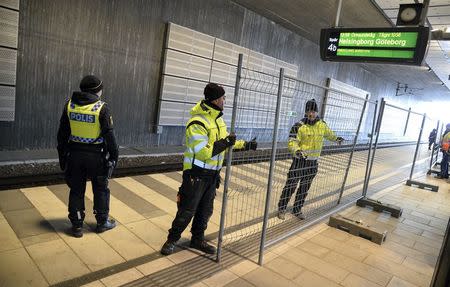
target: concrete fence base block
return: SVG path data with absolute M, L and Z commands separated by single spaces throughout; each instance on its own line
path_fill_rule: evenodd
M 438 192 L 439 188 L 438 186 L 424 183 L 416 181 L 411 180 L 407 180 L 406 185 L 410 186 L 414 187 L 413 186 L 423 189 L 429 190 L 434 192 Z
M 338 215 L 334 215 L 330 217 L 329 226 L 345 231 L 353 235 L 358 236 L 371 241 L 380 245 L 386 240 L 387 234 L 387 230 L 379 230 L 378 228 L 370 226 L 358 220 L 355 220 Z
M 392 217 L 399 218 L 402 214 L 402 208 L 398 206 L 390 204 L 380 202 L 380 201 L 367 198 L 362 198 L 358 200 L 357 199 L 356 205 L 362 207 L 371 206 L 374 211 L 379 212 L 388 212 L 390 213 Z

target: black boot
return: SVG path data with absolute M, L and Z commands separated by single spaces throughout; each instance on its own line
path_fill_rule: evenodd
M 215 254 L 216 252 L 216 247 L 212 246 L 213 245 L 208 244 L 206 240 L 192 239 L 191 238 L 190 247 L 204 252 L 208 254 Z
M 111 219 L 107 219 L 106 222 L 101 224 L 97 223 L 96 230 L 97 233 L 101 233 L 108 230 L 112 229 L 117 226 L 115 220 Z
M 72 226 L 71 231 L 72 235 L 77 238 L 81 238 L 83 235 L 82 227 Z
M 306 219 L 305 218 L 305 217 L 301 211 L 293 214 L 299 219 L 302 220 Z
M 173 241 L 167 240 L 162 247 L 160 253 L 164 255 L 169 255 L 173 253 L 175 248 L 175 243 L 177 243 Z

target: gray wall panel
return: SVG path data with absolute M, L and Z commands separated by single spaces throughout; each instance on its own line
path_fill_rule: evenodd
M 0 6 L 4 6 L 9 8 L 19 10 L 19 6 L 20 2 L 19 0 L 0 0 Z
M 119 144 L 123 146 L 150 146 L 158 143 L 158 135 L 153 133 L 159 97 L 161 65 L 166 25 L 169 21 L 248 48 L 299 66 L 299 77 L 324 85 L 326 78 L 331 77 L 368 91 L 376 97 L 391 96 L 395 93 L 395 83 L 389 83 L 369 74 L 358 65 L 325 63 L 320 60 L 318 46 L 290 31 L 232 2 L 224 0 L 113 0 L 109 1 L 95 0 L 21 0 L 16 87 L 16 109 L 14 122 L 0 122 L 0 149 L 49 148 L 56 146 L 56 134 L 62 106 L 73 91 L 78 89 L 78 84 L 83 75 L 93 73 L 102 78 L 105 84 L 104 97 L 112 109 Z M 182 129 L 164 129 L 159 139 L 159 144 L 179 144 L 182 140 Z
M 18 29 L 19 13 L 16 11 L 11 10 L 0 7 L 0 45 L 9 47 L 13 48 L 17 48 Z

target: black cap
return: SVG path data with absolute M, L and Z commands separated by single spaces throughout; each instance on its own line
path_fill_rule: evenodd
M 310 99 L 312 100 L 308 100 L 305 106 L 305 113 L 311 111 L 318 112 L 318 107 L 316 102 L 315 99 Z
M 208 101 L 212 101 L 217 99 L 221 97 L 225 94 L 225 91 L 223 87 L 215 83 L 208 83 L 204 89 L 204 95 L 206 100 Z
M 84 92 L 87 92 L 96 93 L 102 90 L 103 89 L 103 85 L 102 81 L 97 78 L 96 76 L 92 75 L 88 75 L 84 77 L 83 78 L 80 83 L 80 90 Z

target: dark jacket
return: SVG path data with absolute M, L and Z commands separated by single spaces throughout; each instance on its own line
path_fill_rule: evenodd
M 68 152 L 72 149 L 77 149 L 97 151 L 99 150 L 99 144 L 89 144 L 75 143 L 68 140 L 71 134 L 69 119 L 67 113 L 68 100 L 65 104 L 60 120 L 60 124 L 57 136 L 58 146 L 57 146 L 60 163 L 63 161 Z M 113 122 L 108 105 L 105 103 L 100 110 L 99 119 L 101 130 L 100 136 L 104 138 L 104 142 L 101 146 L 105 152 L 109 153 L 109 160 L 114 160 L 117 164 L 118 156 L 118 148 L 113 130 Z M 84 92 L 74 92 L 71 98 L 72 102 L 77 105 L 82 105 L 80 106 L 91 104 L 99 100 L 99 97 L 95 94 Z
M 437 131 L 438 130 L 434 129 L 430 132 L 429 137 L 429 143 L 434 143 L 436 139 L 437 135 Z

